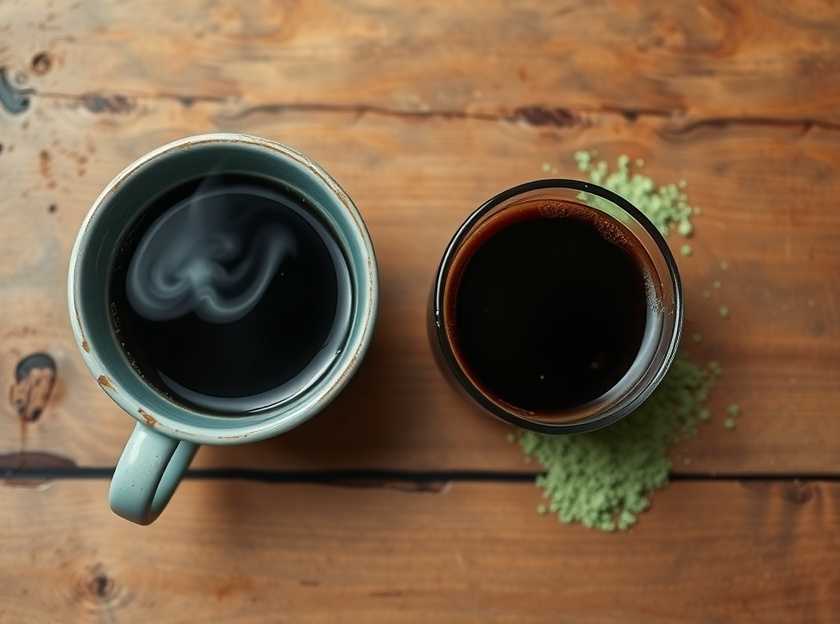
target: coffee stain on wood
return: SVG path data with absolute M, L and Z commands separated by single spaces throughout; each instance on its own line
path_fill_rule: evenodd
M 15 369 L 15 383 L 10 387 L 9 398 L 11 404 L 23 422 L 33 422 L 39 419 L 48 403 L 54 387 L 57 375 L 57 369 L 55 361 L 48 353 L 33 353 L 21 359 Z

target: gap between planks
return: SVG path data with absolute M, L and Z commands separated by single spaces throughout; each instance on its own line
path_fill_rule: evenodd
M 422 491 L 434 490 L 433 484 L 460 483 L 532 483 L 541 472 L 535 471 L 451 470 L 425 471 L 381 469 L 308 470 L 266 470 L 235 468 L 190 469 L 184 477 L 190 480 L 241 480 L 268 483 L 295 484 L 315 484 L 345 487 L 384 487 L 404 485 L 406 489 Z M 683 473 L 675 472 L 669 476 L 672 482 L 754 481 L 769 482 L 840 482 L 840 474 L 822 473 L 779 474 L 767 473 Z M 40 480 L 109 479 L 113 473 L 113 467 L 79 467 L 69 468 L 32 468 L 8 469 L 0 475 L 9 485 Z

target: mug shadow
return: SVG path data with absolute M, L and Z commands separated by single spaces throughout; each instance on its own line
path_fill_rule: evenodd
M 374 338 L 362 365 L 346 388 L 325 410 L 294 430 L 263 443 L 268 453 L 283 456 L 283 462 L 296 466 L 316 468 L 358 467 L 360 463 L 375 467 L 390 450 L 405 424 L 399 416 L 398 400 L 386 381 L 388 370 L 399 365 L 397 355 L 392 348 L 398 338 L 389 334 L 384 324 L 375 330 Z
M 428 426 L 424 421 L 430 408 L 428 394 L 447 394 L 447 385 L 433 359 L 426 336 L 426 307 L 409 306 L 399 293 L 387 288 L 383 279 L 380 293 L 379 316 L 371 345 L 359 369 L 348 385 L 326 409 L 298 427 L 275 438 L 234 447 L 206 447 L 202 449 L 201 467 L 242 468 L 260 470 L 323 470 L 349 468 L 386 468 L 399 464 L 401 456 L 411 450 L 405 437 L 406 431 Z

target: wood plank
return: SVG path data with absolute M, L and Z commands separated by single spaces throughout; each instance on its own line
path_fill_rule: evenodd
M 301 467 L 524 468 L 518 453 L 504 441 L 504 428 L 461 402 L 440 380 L 426 348 L 423 324 L 425 296 L 438 256 L 455 226 L 477 203 L 506 186 L 542 175 L 541 162 L 556 164 L 561 175 L 576 175 L 567 158 L 575 148 L 597 146 L 607 155 L 626 151 L 646 158 L 658 180 L 690 179 L 692 198 L 704 208 L 693 258 L 682 262 L 689 291 L 689 331 L 703 331 L 704 343 L 690 348 L 700 357 L 719 359 L 727 370 L 715 403 L 716 414 L 731 400 L 742 402 L 745 416 L 735 433 L 724 432 L 717 422 L 684 448 L 692 472 L 834 473 L 840 444 L 830 406 L 840 404 L 840 349 L 837 339 L 838 216 L 833 206 L 840 149 L 837 133 L 839 8 L 827 5 L 780 7 L 776 2 L 600 6 L 594 3 L 485 4 L 479 15 L 468 2 L 393 4 L 370 1 L 347 4 L 254 2 L 242 7 L 192 1 L 149 6 L 168 18 L 145 24 L 127 4 L 4 3 L 0 10 L 0 64 L 11 77 L 27 71 L 32 104 L 23 115 L 0 114 L 0 177 L 0 379 L 11 385 L 16 362 L 31 351 L 47 350 L 59 363 L 60 376 L 50 404 L 38 422 L 21 426 L 12 406 L 2 403 L 0 454 L 25 448 L 53 453 L 84 465 L 111 465 L 131 425 L 89 380 L 69 336 L 64 315 L 64 272 L 73 236 L 88 204 L 118 168 L 148 149 L 183 134 L 222 129 L 249 131 L 289 142 L 321 160 L 352 193 L 370 224 L 383 269 L 383 308 L 375 344 L 360 378 L 328 413 L 280 440 L 233 449 L 207 449 L 198 455 L 198 466 Z M 716 278 L 725 284 L 710 302 L 698 296 Z M 720 322 L 715 311 L 724 302 L 734 311 L 732 321 Z M 198 44 L 183 35 L 185 25 L 195 29 Z M 717 266 L 722 258 L 733 266 L 725 275 Z
M 452 484 L 435 493 L 309 486 L 263 485 L 239 481 L 185 482 L 162 519 L 145 529 L 115 518 L 106 508 L 104 481 L 62 481 L 40 488 L 0 487 L 0 620 L 14 622 L 39 621 L 59 613 L 62 621 L 91 622 L 391 622 L 550 622 L 555 623 L 668 622 L 810 623 L 833 622 L 840 605 L 835 522 L 840 509 L 840 486 L 836 483 L 677 483 L 656 498 L 653 507 L 630 533 L 617 535 L 558 525 L 555 520 L 534 514 L 538 493 L 528 485 Z
M 293 467 L 526 468 L 517 450 L 505 442 L 505 429 L 465 403 L 446 386 L 434 366 L 425 337 L 424 313 L 428 288 L 443 246 L 460 221 L 483 200 L 505 187 L 540 176 L 543 161 L 556 165 L 561 176 L 576 176 L 569 156 L 575 149 L 594 146 L 607 156 L 625 152 L 645 158 L 655 180 L 689 179 L 692 202 L 701 207 L 692 258 L 679 258 L 688 292 L 688 333 L 703 332 L 704 343 L 685 347 L 701 360 L 719 359 L 726 370 L 713 404 L 716 420 L 684 449 L 693 462 L 682 469 L 690 472 L 835 473 L 840 449 L 840 422 L 832 415 L 840 400 L 840 349 L 838 315 L 840 256 L 840 216 L 834 207 L 840 184 L 840 132 L 813 127 L 733 125 L 700 127 L 688 132 L 675 131 L 670 121 L 649 117 L 634 122 L 592 115 L 588 125 L 559 129 L 481 120 L 409 119 L 371 114 L 358 117 L 321 113 L 254 114 L 233 124 L 225 120 L 223 105 L 200 102 L 187 109 L 173 102 L 155 101 L 129 114 L 95 114 L 64 101 L 36 100 L 23 125 L 16 119 L 4 125 L 0 169 L 5 189 L 0 204 L 0 380 L 11 385 L 15 364 L 27 353 L 45 350 L 59 362 L 58 382 L 50 404 L 39 420 L 22 428 L 10 404 L 0 403 L 0 454 L 24 448 L 58 454 L 82 465 L 112 465 L 132 423 L 103 395 L 88 375 L 73 344 L 65 316 L 65 271 L 72 240 L 88 205 L 111 176 L 134 157 L 176 136 L 219 128 L 234 128 L 286 141 L 319 159 L 354 196 L 371 229 L 382 270 L 382 309 L 374 345 L 359 377 L 327 413 L 282 438 L 244 447 L 204 449 L 197 458 L 197 466 Z M 745 412 L 735 433 L 722 430 L 722 406 L 738 401 Z M 699 294 L 718 278 L 723 284 L 708 301 Z M 720 320 L 717 307 L 724 302 L 733 311 L 730 321 Z M 728 260 L 729 271 L 720 270 L 719 261 Z
M 143 10 L 158 19 L 140 20 L 132 3 L 100 2 L 53 3 L 49 2 L 6 2 L 0 9 L 0 64 L 16 70 L 29 68 L 38 53 L 47 52 L 52 72 L 40 58 L 36 89 L 59 96 L 89 94 L 86 104 L 93 109 L 128 107 L 132 101 L 96 97 L 112 95 L 235 100 L 240 111 L 256 106 L 350 109 L 373 107 L 399 112 L 513 116 L 549 123 L 563 123 L 583 109 L 629 114 L 684 115 L 690 118 L 747 118 L 808 119 L 840 124 L 840 63 L 840 5 L 828 2 L 761 2 L 600 3 L 566 0 L 560 3 L 487 1 L 478 12 L 472 1 L 392 3 L 386 0 L 282 2 L 263 0 L 234 5 L 220 0 L 148 1 Z

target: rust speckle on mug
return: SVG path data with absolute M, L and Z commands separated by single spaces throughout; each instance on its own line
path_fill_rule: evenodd
M 146 412 L 143 408 L 139 408 L 139 413 L 147 425 L 154 428 L 157 424 L 157 420 L 150 413 Z
M 97 379 L 99 386 L 106 390 L 109 389 L 115 389 L 111 383 L 109 378 L 105 375 L 100 375 Z
M 82 326 L 81 319 L 78 308 L 74 302 L 74 311 L 76 322 L 82 342 L 82 346 L 85 351 L 89 353 L 89 345 L 84 335 L 84 332 Z

